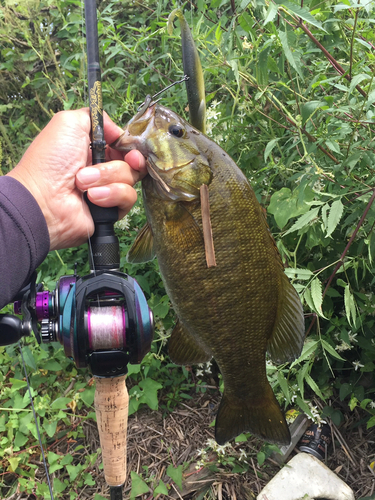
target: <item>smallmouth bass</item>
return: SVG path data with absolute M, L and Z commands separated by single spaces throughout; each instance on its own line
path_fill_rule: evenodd
M 122 151 L 137 149 L 147 158 L 149 174 L 142 181 L 144 203 L 148 222 L 138 235 L 128 255 L 130 262 L 143 262 L 157 256 L 165 287 L 178 319 L 169 341 L 170 358 L 177 364 L 188 365 L 205 362 L 214 357 L 224 378 L 224 391 L 216 419 L 215 439 L 220 445 L 246 431 L 270 442 L 285 444 L 290 442 L 290 434 L 284 417 L 267 379 L 265 357 L 267 350 L 274 362 L 292 361 L 300 354 L 304 336 L 304 320 L 302 306 L 297 293 L 285 274 L 281 259 L 260 206 L 246 177 L 224 150 L 172 111 L 158 104 L 145 105 L 127 125 L 124 134 L 111 146 Z M 202 221 L 199 191 L 202 184 L 208 185 L 211 223 L 217 266 L 207 268 L 202 231 Z

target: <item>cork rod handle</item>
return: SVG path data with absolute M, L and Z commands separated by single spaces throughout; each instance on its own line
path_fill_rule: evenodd
M 96 378 L 95 407 L 100 440 L 105 478 L 108 486 L 120 486 L 125 482 L 126 476 L 126 455 L 127 433 L 128 407 L 129 399 L 125 381 L 125 375 L 113 378 Z

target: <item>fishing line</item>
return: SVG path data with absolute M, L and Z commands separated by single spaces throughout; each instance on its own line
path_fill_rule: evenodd
M 20 341 L 17 342 L 19 347 L 25 375 L 27 383 L 28 390 L 33 414 L 36 427 L 37 434 L 42 455 L 42 459 L 46 473 L 49 490 L 50 492 L 51 500 L 54 500 L 54 498 L 47 465 L 42 442 L 41 437 L 40 431 L 38 423 L 32 396 L 31 389 L 28 376 L 25 362 Z
M 152 105 L 153 105 L 160 101 L 160 99 L 156 100 L 158 101 L 153 101 L 153 99 L 165 91 L 176 85 L 184 82 L 188 80 L 189 80 L 189 76 L 185 75 L 184 74 L 183 78 L 172 83 L 155 94 L 152 97 L 148 96 L 146 98 L 138 108 L 137 111 L 138 113 L 147 102 L 148 104 L 145 110 Z

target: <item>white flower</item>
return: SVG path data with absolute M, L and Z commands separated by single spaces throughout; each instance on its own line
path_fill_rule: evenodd
M 206 457 L 207 454 L 205 450 L 203 449 L 201 449 L 197 451 L 197 456 L 202 456 L 203 458 Z
M 211 374 L 212 373 L 211 369 L 212 365 L 211 361 L 210 361 L 206 363 L 205 373 L 207 374 Z
M 225 450 L 228 446 L 228 443 L 227 443 L 223 445 L 220 445 L 218 446 L 216 452 L 217 450 L 217 453 L 221 455 L 225 455 Z
M 375 409 L 375 402 L 373 401 L 372 400 L 369 404 L 370 408 Z
M 354 367 L 356 372 L 359 369 L 357 368 L 361 368 L 365 366 L 358 361 L 355 361 L 353 362 L 352 363 Z
M 350 342 L 359 342 L 356 339 L 356 338 L 358 334 L 354 334 L 350 331 L 348 334 Z
M 239 461 L 245 460 L 247 456 L 245 451 L 244 450 L 240 448 L 240 455 L 238 459 L 239 459 Z
M 203 375 L 203 370 L 201 369 L 197 369 L 196 372 L 196 376 L 198 377 L 202 377 Z
M 341 341 L 341 344 L 340 344 L 335 347 L 335 349 L 337 352 L 341 352 L 347 350 L 349 350 L 353 348 L 354 347 L 350 345 L 343 341 Z
M 120 220 L 115 223 L 115 227 L 120 230 L 125 231 L 129 229 L 130 225 L 130 223 L 128 215 L 127 215 L 122 219 Z
M 210 437 L 207 441 L 207 446 L 212 449 L 215 450 L 217 446 L 217 444 L 215 440 L 211 438 Z
M 242 44 L 244 50 L 251 49 L 253 48 L 253 44 L 252 44 L 249 42 L 248 41 L 246 36 L 245 35 L 244 40 Z

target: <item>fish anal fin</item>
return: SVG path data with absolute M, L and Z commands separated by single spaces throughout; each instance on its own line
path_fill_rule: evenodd
M 175 364 L 182 365 L 189 365 L 207 362 L 211 359 L 212 355 L 199 345 L 194 338 L 183 325 L 179 320 L 178 321 L 172 333 L 168 346 L 171 359 Z
M 299 357 L 303 346 L 305 330 L 304 318 L 302 305 L 297 292 L 283 271 L 282 270 L 278 310 L 273 332 L 267 346 L 268 352 L 275 363 L 281 363 L 290 362 Z
M 153 241 L 153 237 L 152 230 L 147 222 L 139 232 L 130 249 L 127 255 L 127 261 L 131 263 L 139 263 L 146 262 L 152 260 L 155 256 Z
M 289 430 L 283 414 L 271 388 L 267 382 L 266 390 L 262 398 L 250 398 L 246 400 L 229 396 L 225 389 L 216 418 L 215 431 L 215 438 L 218 444 L 222 445 L 244 432 L 250 432 L 256 436 L 268 442 L 282 445 L 289 444 L 291 439 Z

